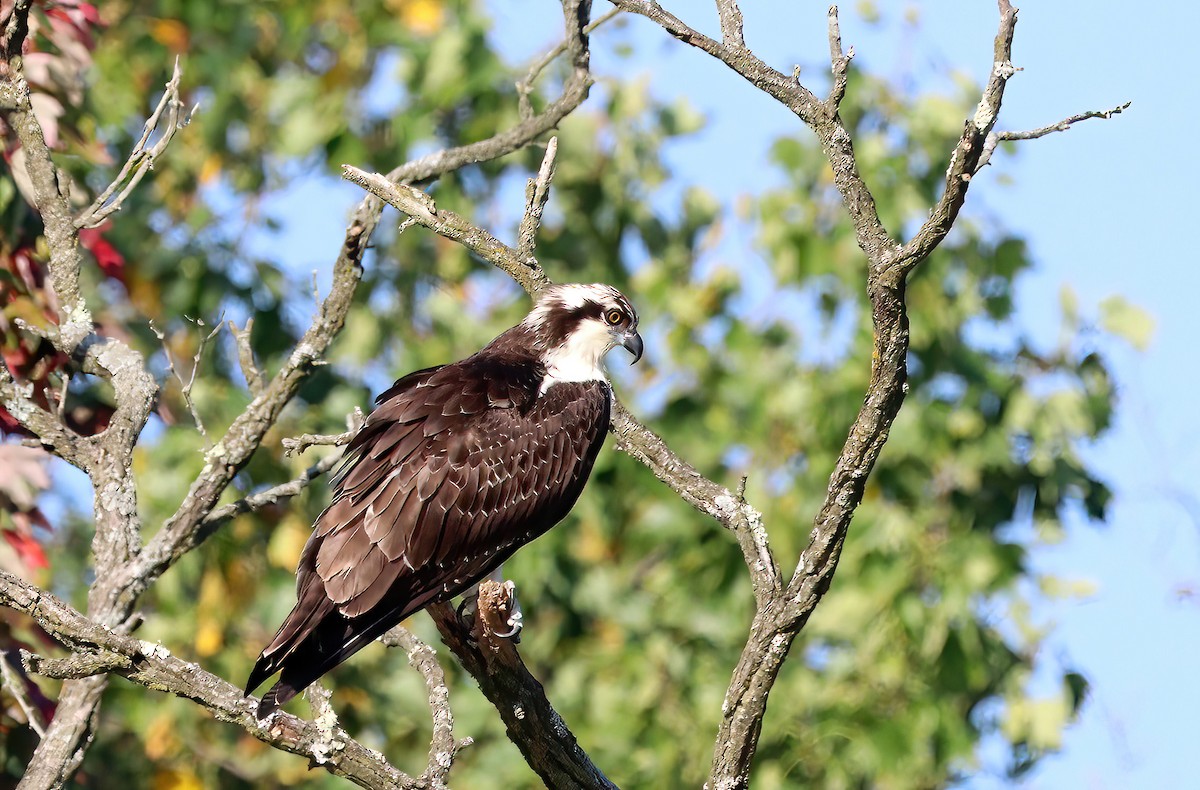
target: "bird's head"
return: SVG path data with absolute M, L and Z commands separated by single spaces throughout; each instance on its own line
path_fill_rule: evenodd
M 602 284 L 562 284 L 545 287 L 533 309 L 521 324 L 534 334 L 536 348 L 550 377 L 557 381 L 577 381 L 604 380 L 599 361 L 610 350 L 619 344 L 634 355 L 634 363 L 642 357 L 643 341 L 637 330 L 638 316 L 626 297 L 613 287 Z

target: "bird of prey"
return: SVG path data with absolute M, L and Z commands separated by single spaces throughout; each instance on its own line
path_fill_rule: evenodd
M 427 606 L 460 595 L 494 571 L 519 548 L 547 531 L 570 511 L 585 485 L 609 425 L 611 390 L 600 363 L 606 353 L 619 344 L 640 360 L 643 349 L 636 312 L 620 291 L 603 284 L 568 284 L 545 287 L 529 315 L 480 351 L 460 361 L 410 373 L 377 398 L 377 405 L 350 443 L 334 481 L 331 505 L 319 516 L 299 560 L 296 605 L 259 658 L 248 679 L 247 695 L 277 672 L 281 678 L 263 697 L 257 712 L 263 718 L 388 629 Z

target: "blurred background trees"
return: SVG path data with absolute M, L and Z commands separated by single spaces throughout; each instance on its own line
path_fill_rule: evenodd
M 140 506 L 149 525 L 168 517 L 202 464 L 204 444 L 168 371 L 163 345 L 185 372 L 211 325 L 254 317 L 253 351 L 273 371 L 305 325 L 340 238 L 330 237 L 319 252 L 296 243 L 310 217 L 346 213 L 357 197 L 336 182 L 342 162 L 381 172 L 430 149 L 476 140 L 514 123 L 529 58 L 514 59 L 482 3 L 465 0 L 388 0 L 376 3 L 205 4 L 163 1 L 58 4 L 40 16 L 37 88 L 62 168 L 93 191 L 113 177 L 178 54 L 183 59 L 185 100 L 202 109 L 113 222 L 88 236 L 92 304 L 106 331 L 123 334 L 149 357 L 163 384 L 162 400 L 139 449 Z M 857 513 L 833 589 L 802 635 L 772 697 L 753 786 L 931 788 L 973 772 L 981 742 L 1000 743 L 1009 769 L 1019 774 L 1051 748 L 1082 702 L 1087 682 L 1073 671 L 1032 692 L 1042 631 L 1027 615 L 1033 597 L 1071 592 L 1025 562 L 1032 544 L 1056 538 L 1068 507 L 1103 519 L 1109 491 L 1076 452 L 1108 427 L 1115 399 L 1108 370 L 1077 310 L 1065 309 L 1058 343 L 1033 342 L 1014 321 L 1014 286 L 1032 264 L 1027 247 L 992 217 L 969 215 L 911 283 L 910 394 Z M 743 475 L 784 563 L 798 554 L 867 381 L 871 345 L 862 260 L 820 151 L 803 130 L 774 142 L 775 185 L 731 201 L 706 191 L 663 157 L 674 141 L 699 132 L 706 120 L 686 103 L 662 101 L 650 77 L 602 72 L 588 102 L 560 126 L 558 169 L 538 251 L 554 280 L 610 282 L 626 292 L 642 314 L 648 357 L 638 368 L 613 370 L 615 386 L 637 413 L 704 473 L 733 487 Z M 572 517 L 505 567 L 520 587 L 528 627 L 521 652 L 595 761 L 622 787 L 697 787 L 703 782 L 724 691 L 753 605 L 747 578 L 731 536 L 678 500 L 632 459 L 607 449 Z M 294 477 L 325 449 L 285 458 L 279 440 L 299 433 L 332 433 L 399 374 L 470 353 L 524 313 L 527 302 L 515 285 L 456 246 L 418 229 L 399 234 L 381 228 L 344 334 L 237 482 L 242 493 Z M 241 518 L 173 568 L 147 596 L 140 634 L 238 684 L 292 602 L 294 562 L 326 495 L 320 483 L 286 505 Z M 90 787 L 275 787 L 340 783 L 210 717 L 192 704 L 116 680 L 107 692 L 101 728 L 76 782 Z M 943 161 L 979 93 L 974 87 L 909 100 L 883 77 L 854 71 L 842 109 L 886 225 L 902 229 L 921 219 L 941 187 Z M 1 564 L 79 604 L 88 583 L 89 516 L 71 471 L 53 464 L 55 495 L 41 459 L 8 441 L 0 447 Z M 14 327 L 49 320 L 38 220 L 21 197 L 20 168 L 11 159 L 0 179 L 0 317 L 5 363 L 54 397 L 63 361 Z M 428 740 L 422 681 L 398 655 L 373 646 L 332 676 L 335 704 L 347 729 L 403 767 L 422 763 Z M 451 694 L 461 733 L 476 739 L 453 770 L 459 787 L 538 786 L 486 702 L 459 671 Z M 542 152 L 530 149 L 500 162 L 465 168 L 431 186 L 439 204 L 509 234 L 519 214 L 522 186 Z M 232 337 L 224 332 L 205 350 L 192 395 L 206 426 L 225 426 L 249 400 Z M 18 777 L 34 742 L 19 708 L 3 695 L 3 772 Z M 107 393 L 87 381 L 74 381 L 71 419 L 86 433 L 103 428 Z M 639 73 L 644 61 L 616 18 L 592 37 Z M 30 623 L 3 611 L 0 642 L 47 649 Z M 1107 325 L 1137 338 L 1140 317 L 1114 305 Z M 42 701 L 49 711 L 55 684 L 39 679 Z M 432 639 L 425 617 L 411 624 Z

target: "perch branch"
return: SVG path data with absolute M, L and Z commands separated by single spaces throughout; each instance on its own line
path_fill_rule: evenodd
M 484 694 L 495 706 L 503 721 L 510 739 L 518 746 L 527 761 L 548 787 L 566 790 L 615 790 L 615 786 L 592 762 L 549 701 L 541 684 L 527 669 L 511 639 L 497 637 L 483 623 L 505 619 L 496 609 L 501 606 L 501 584 L 489 580 L 481 584 L 479 590 L 479 609 L 473 630 L 466 628 L 450 604 L 436 604 L 427 610 L 437 626 L 443 640 L 466 670 L 475 678 Z

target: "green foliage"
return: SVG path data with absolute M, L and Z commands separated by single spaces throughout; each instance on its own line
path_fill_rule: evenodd
M 1045 631 L 1027 615 L 1035 581 L 1051 592 L 1070 591 L 1028 567 L 1031 546 L 1058 537 L 1068 507 L 1101 519 L 1110 494 L 1077 453 L 1111 421 L 1115 389 L 1068 299 L 1058 344 L 1026 337 L 1015 317 L 1015 285 L 1032 264 L 1024 243 L 992 224 L 965 218 L 908 288 L 912 322 L 910 393 L 856 516 L 832 590 L 811 620 L 773 694 L 757 762 L 756 787 L 930 787 L 971 771 L 980 738 L 995 733 L 1011 745 L 1014 772 L 1052 748 L 1085 696 L 1086 680 L 1068 672 L 1058 696 L 1032 699 L 1027 689 Z M 162 354 L 144 318 L 164 326 L 173 355 L 187 369 L 202 333 L 182 316 L 255 318 L 254 348 L 272 370 L 309 317 L 309 283 L 277 255 L 250 256 L 243 235 L 259 199 L 302 170 L 333 173 L 342 161 L 383 171 L 430 147 L 480 139 L 516 121 L 515 68 L 503 62 L 487 41 L 488 24 L 472 2 L 208 4 L 150 0 L 111 6 L 86 113 L 116 151 L 126 150 L 152 88 L 165 79 L 172 52 L 185 52 L 186 81 L 204 109 L 108 232 L 128 261 L 127 292 L 106 291 L 133 316 L 126 328 L 165 372 Z M 643 315 L 648 357 L 635 371 L 615 370 L 618 391 L 689 461 L 730 486 L 745 474 L 786 571 L 803 547 L 845 432 L 862 400 L 872 352 L 864 266 L 819 150 L 804 132 L 775 142 L 772 156 L 784 185 L 744 201 L 764 270 L 725 258 L 721 203 L 663 164 L 662 147 L 704 125 L 687 103 L 665 106 L 637 79 L 606 84 L 560 128 L 559 166 L 538 254 L 555 280 L 608 281 L 625 290 Z M 623 787 L 696 787 L 704 780 L 724 690 L 749 622 L 753 596 L 731 536 L 684 504 L 629 458 L 606 449 L 584 497 L 568 521 L 505 566 L 519 583 L 529 628 L 521 652 L 590 754 Z M 403 372 L 465 355 L 518 317 L 526 304 L 515 287 L 456 247 L 417 229 L 398 235 L 382 231 L 331 366 L 313 378 L 237 483 L 242 492 L 294 477 L 312 460 L 281 457 L 282 436 L 340 430 L 346 414 Z M 325 493 L 319 484 L 285 505 L 239 519 L 166 574 L 147 601 L 143 636 L 238 683 L 293 601 L 292 569 Z M 85 771 L 110 786 L 229 787 L 335 786 L 338 782 L 207 717 L 197 706 L 115 681 Z M 900 99 L 886 83 L 854 72 L 844 107 L 864 172 L 890 229 L 912 227 L 938 194 L 945 156 L 972 101 L 967 94 Z M 424 763 L 429 727 L 421 682 L 400 655 L 372 646 L 333 675 L 334 701 L 347 729 L 409 771 Z M 203 441 L 190 423 L 176 384 L 167 383 L 161 415 L 136 459 L 146 524 L 162 523 L 198 469 Z M 452 668 L 458 734 L 475 738 L 452 775 L 460 787 L 538 786 L 469 679 Z M 433 190 L 439 201 L 511 236 L 519 191 L 503 189 L 536 167 L 539 151 L 445 177 Z M 228 338 L 204 356 L 195 397 L 210 432 L 218 435 L 249 399 Z M 1148 318 L 1121 300 L 1101 304 L 1099 325 L 1140 345 L 1150 334 Z M 80 563 L 82 524 L 62 537 Z M 59 572 L 62 591 L 79 596 L 79 587 Z M 433 635 L 423 616 L 413 623 L 427 639 Z

